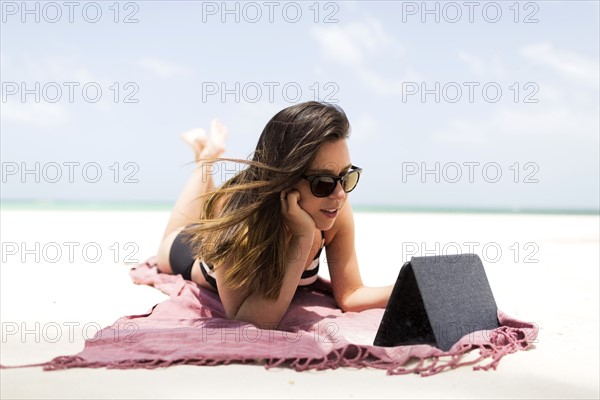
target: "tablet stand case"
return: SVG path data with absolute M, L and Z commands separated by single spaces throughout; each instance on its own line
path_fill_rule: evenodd
M 375 346 L 391 347 L 405 345 L 428 344 L 445 351 L 449 350 L 453 344 L 469 333 L 481 330 L 490 330 L 499 327 L 496 304 L 480 258 L 475 254 L 458 254 L 454 255 L 414 257 L 402 267 L 383 316 L 374 342 Z

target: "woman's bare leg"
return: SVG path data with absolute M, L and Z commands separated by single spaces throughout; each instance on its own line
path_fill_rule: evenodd
M 194 151 L 195 159 L 198 165 L 184 187 L 173 208 L 157 253 L 158 269 L 163 272 L 171 273 L 169 258 L 170 248 L 176 236 L 185 226 L 198 221 L 203 203 L 201 196 L 214 188 L 214 182 L 212 176 L 213 169 L 210 164 L 203 161 L 203 159 L 221 156 L 225 149 L 225 139 L 228 131 L 220 122 L 212 120 L 210 137 L 207 137 L 203 129 L 199 128 L 185 132 L 180 136 Z

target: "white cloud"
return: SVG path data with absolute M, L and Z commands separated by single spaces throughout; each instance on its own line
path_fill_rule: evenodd
M 507 137 L 535 139 L 540 138 L 583 138 L 597 144 L 599 126 L 597 109 L 592 105 L 597 104 L 598 63 L 591 59 L 573 52 L 555 49 L 549 42 L 521 47 L 520 54 L 528 60 L 550 68 L 570 80 L 568 81 L 543 82 L 538 80 L 539 90 L 534 97 L 540 100 L 540 104 L 529 107 L 497 107 L 488 116 L 453 118 L 448 120 L 445 127 L 435 132 L 432 137 L 435 141 L 443 143 L 457 143 L 478 144 L 487 143 L 496 138 Z M 459 52 L 459 58 L 475 73 L 487 73 L 493 64 L 478 56 L 465 52 Z M 587 83 L 587 85 L 575 88 L 571 85 L 572 80 Z M 528 89 L 521 94 L 531 94 Z
M 577 53 L 564 50 L 555 49 L 551 43 L 542 43 L 525 46 L 520 49 L 520 54 L 524 57 L 534 62 L 549 66 L 567 78 L 582 81 L 583 83 L 592 84 L 597 86 L 600 84 L 599 71 L 600 67 L 598 62 L 590 58 Z
M 356 66 L 362 64 L 368 54 L 374 54 L 385 49 L 398 46 L 395 42 L 393 38 L 385 33 L 381 24 L 377 20 L 370 18 L 364 23 L 352 23 L 344 26 L 338 25 L 326 28 L 315 28 L 311 30 L 311 34 L 318 42 L 324 55 L 331 60 L 346 64 L 350 64 Z
M 77 55 L 41 57 L 32 55 L 26 51 L 17 57 L 12 57 L 5 69 L 3 63 L 3 78 L 5 82 L 13 81 L 16 83 L 25 82 L 27 88 L 34 88 L 36 83 L 43 89 L 47 83 L 58 84 L 61 90 L 58 103 L 46 103 L 46 105 L 13 105 L 3 114 L 12 121 L 27 122 L 30 118 L 25 116 L 42 114 L 49 121 L 53 124 L 61 124 L 68 119 L 66 109 L 58 104 L 69 101 L 72 92 L 74 103 L 84 102 L 83 88 L 88 84 L 94 84 L 99 86 L 101 91 L 101 100 L 94 105 L 99 110 L 108 110 L 110 105 L 116 105 L 111 101 L 113 94 L 110 89 L 116 81 L 124 85 L 123 81 L 105 76 L 100 76 L 92 71 L 88 66 L 81 62 Z M 64 82 L 73 82 L 67 86 Z M 30 123 L 38 124 L 37 120 Z M 90 95 L 96 92 L 90 91 Z
M 485 132 L 484 122 L 470 120 L 463 118 L 452 118 L 447 122 L 447 126 L 441 130 L 433 133 L 432 138 L 434 142 L 445 143 L 455 143 L 460 144 L 464 143 L 469 144 L 481 144 L 485 142 L 486 130 Z
M 10 60 L 2 55 L 3 80 L 8 81 L 12 79 L 20 81 L 41 82 L 78 82 L 82 84 L 89 82 L 101 82 L 102 80 L 95 76 L 87 66 L 82 64 L 74 55 L 64 56 L 54 56 L 44 57 L 26 52 L 22 53 L 11 57 Z
M 347 29 L 348 34 L 369 53 L 375 53 L 382 50 L 396 46 L 397 46 L 393 37 L 385 33 L 380 22 L 370 17 L 365 24 L 350 24 Z
M 378 95 L 400 95 L 403 91 L 403 83 L 408 83 L 419 82 L 424 80 L 422 76 L 411 68 L 407 66 L 401 78 L 388 79 L 383 77 L 377 73 L 367 68 L 360 68 L 356 70 L 356 73 L 363 82 L 367 84 L 370 89 Z
M 462 51 L 458 55 L 461 61 L 465 62 L 472 72 L 480 74 L 484 71 L 484 62 L 482 58 L 472 54 Z
M 144 58 L 138 62 L 138 65 L 147 70 L 162 78 L 184 77 L 188 77 L 194 74 L 193 73 L 192 69 L 173 63 L 159 59 L 155 58 Z
M 71 120 L 71 116 L 68 111 L 64 106 L 58 104 L 40 103 L 27 103 L 7 102 L 3 104 L 0 113 L 0 118 L 3 123 L 14 123 L 34 126 L 38 127 L 65 126 Z
M 414 81 L 423 79 L 418 73 L 409 67 L 405 67 L 404 71 L 398 71 L 393 79 L 384 77 L 372 68 L 372 60 L 377 60 L 379 56 L 397 55 L 402 53 L 402 46 L 390 35 L 385 32 L 381 23 L 372 17 L 361 23 L 352 23 L 345 25 L 337 25 L 325 28 L 315 28 L 311 30 L 311 35 L 317 42 L 325 58 L 340 65 L 351 69 L 358 79 L 374 92 L 379 95 L 402 94 L 402 81 Z
M 477 75 L 481 76 L 485 74 L 500 78 L 505 76 L 505 70 L 498 55 L 494 55 L 491 59 L 486 61 L 481 57 L 471 53 L 463 51 L 459 51 L 458 58 L 465 63 L 471 72 Z
M 311 31 L 312 35 L 318 42 L 325 57 L 331 60 L 341 63 L 354 65 L 363 63 L 363 53 L 356 42 L 353 39 L 343 28 L 337 26 L 332 28 L 316 28 Z
M 432 137 L 435 141 L 445 143 L 458 143 L 479 144 L 487 142 L 493 138 L 510 136 L 520 138 L 582 137 L 598 140 L 598 116 L 592 112 L 586 112 L 574 111 L 565 107 L 555 107 L 541 110 L 523 110 L 504 108 L 498 108 L 491 116 L 479 119 L 454 118 L 449 120 L 446 127 L 434 133 Z

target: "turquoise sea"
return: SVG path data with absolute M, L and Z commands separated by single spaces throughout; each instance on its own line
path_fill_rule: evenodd
M 0 200 L 0 210 L 33 210 L 50 211 L 54 210 L 69 211 L 139 211 L 146 212 L 151 211 L 164 212 L 170 210 L 175 202 L 142 202 L 112 201 L 67 201 L 45 200 Z M 445 207 L 432 207 L 381 205 L 353 204 L 354 212 L 383 213 L 457 213 L 530 214 L 556 214 L 579 215 L 600 215 L 600 209 L 564 209 L 542 208 L 505 208 Z

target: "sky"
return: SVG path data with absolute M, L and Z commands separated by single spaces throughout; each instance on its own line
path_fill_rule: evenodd
M 174 202 L 193 169 L 193 154 L 179 138 L 181 132 L 198 127 L 208 128 L 215 117 L 228 127 L 227 157 L 248 158 L 264 126 L 277 111 L 308 99 L 335 103 L 344 109 L 352 126 L 349 145 L 352 162 L 364 169 L 358 188 L 349 195 L 353 204 L 364 206 L 426 208 L 599 210 L 599 2 L 591 1 L 413 2 L 409 1 L 325 2 L 76 1 L 72 2 L 1 1 L 0 70 L 1 77 L 0 148 L 2 171 L 1 200 L 128 202 Z M 215 176 L 218 183 L 233 176 L 236 165 L 221 165 Z

